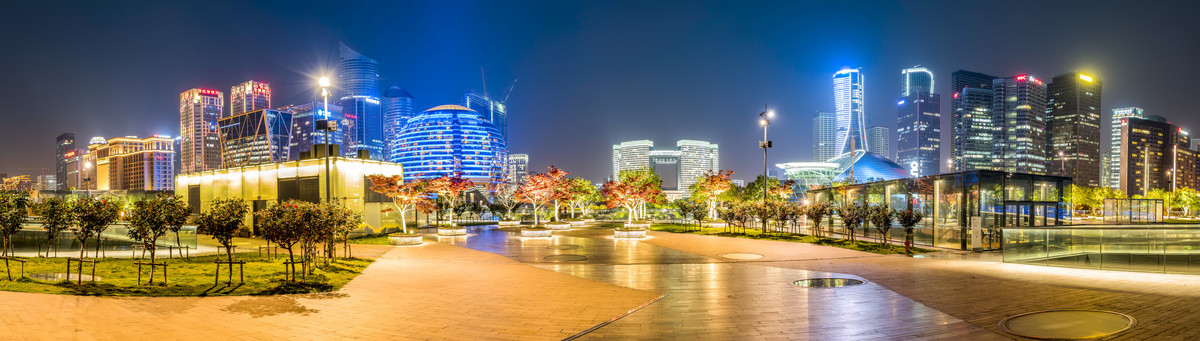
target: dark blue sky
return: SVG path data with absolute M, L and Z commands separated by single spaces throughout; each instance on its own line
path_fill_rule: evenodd
M 999 75 L 1029 73 L 1045 79 L 1074 69 L 1092 72 L 1104 79 L 1103 110 L 1134 105 L 1199 130 L 1195 80 L 1200 78 L 1200 23 L 1193 17 L 1200 9 L 1195 3 L 1073 2 L 795 2 L 571 1 L 303 2 L 129 1 L 107 2 L 8 1 L 0 4 L 0 65 L 5 65 L 0 88 L 0 146 L 0 173 L 32 173 L 17 168 L 53 166 L 53 139 L 61 132 L 75 132 L 82 142 L 93 136 L 178 134 L 178 92 L 197 86 L 227 91 L 232 85 L 252 78 L 274 85 L 274 106 L 303 102 L 316 96 L 312 76 L 332 62 L 338 40 L 381 62 L 384 77 L 409 89 L 419 109 L 460 101 L 465 88 L 481 88 L 480 67 L 486 68 L 489 93 L 501 95 L 515 76 L 520 79 L 509 101 L 511 151 L 529 154 L 536 170 L 553 164 L 598 182 L 610 173 L 611 143 L 647 138 L 671 147 L 677 139 L 699 139 L 721 144 L 721 166 L 736 171 L 735 178 L 750 179 L 761 170 L 761 153 L 755 146 L 762 133 L 754 121 L 764 102 L 777 110 L 770 163 L 809 160 L 811 113 L 833 110 L 831 75 L 841 66 L 864 67 L 868 114 L 874 123 L 894 127 L 900 68 L 920 64 L 934 69 L 938 92 L 947 95 L 949 72 L 960 68 Z

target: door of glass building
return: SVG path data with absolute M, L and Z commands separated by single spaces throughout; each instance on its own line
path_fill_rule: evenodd
M 1058 202 L 1036 201 L 1010 201 L 1005 203 L 1005 216 L 1003 220 L 1004 226 L 1009 227 L 1032 227 L 1061 225 L 1059 214 Z

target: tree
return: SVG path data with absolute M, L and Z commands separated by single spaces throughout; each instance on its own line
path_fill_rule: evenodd
M 827 202 L 816 202 L 808 205 L 804 210 L 804 214 L 812 225 L 810 229 L 816 233 L 820 233 L 820 225 L 823 218 L 825 216 L 831 211 L 831 205 Z
M 35 206 L 35 210 L 42 218 L 42 226 L 46 233 L 47 256 L 49 256 L 50 248 L 54 248 L 56 255 L 57 251 L 56 241 L 60 233 L 76 223 L 76 219 L 72 202 L 57 197 L 53 197 L 44 200 Z
M 912 254 L 910 249 L 913 242 L 914 232 L 914 226 L 920 222 L 923 218 L 923 214 L 918 211 L 908 210 L 904 210 L 895 212 L 895 217 L 898 223 L 904 228 L 906 236 L 905 237 L 905 253 Z
M 150 263 L 154 265 L 156 257 L 157 240 L 169 231 L 168 222 L 169 208 L 164 204 L 166 200 L 158 198 L 136 200 L 129 216 L 129 228 L 127 232 L 128 237 L 143 244 L 144 248 L 150 252 Z M 155 272 L 152 267 L 148 283 L 153 283 Z
M 868 218 L 872 224 L 882 236 L 882 242 L 889 250 L 891 246 L 889 243 L 889 233 L 892 226 L 894 213 L 896 212 L 883 205 L 869 207 L 869 213 Z
M 429 181 L 427 188 L 430 192 L 437 194 L 437 200 L 445 202 L 450 210 L 450 225 L 454 226 L 454 210 L 457 206 L 463 192 L 474 186 L 473 182 L 467 179 L 462 178 L 460 174 L 456 174 L 453 176 L 444 176 Z
M 860 224 L 864 221 L 867 215 L 866 207 L 863 205 L 856 202 L 849 203 L 845 203 L 837 208 L 837 214 L 841 217 L 843 225 L 846 228 L 851 240 L 856 240 L 856 236 L 854 230 L 858 228 Z
M 747 185 L 746 189 L 743 193 L 746 201 L 756 201 L 760 202 L 777 201 L 784 201 L 792 194 L 791 190 L 794 185 L 794 181 L 781 181 L 776 178 L 759 175 L 754 181 Z M 761 220 L 762 232 L 766 232 L 767 220 Z
M 607 208 L 625 207 L 628 211 L 629 215 L 627 223 L 631 223 L 636 218 L 645 219 L 646 204 L 666 204 L 665 196 L 661 189 L 661 179 L 651 170 L 645 169 L 636 171 L 628 170 L 620 172 L 619 179 L 605 183 L 603 190 Z
M 709 219 L 717 219 L 716 207 L 723 200 L 722 195 L 730 190 L 732 184 L 731 177 L 734 172 L 729 170 L 721 170 L 717 172 L 708 171 L 696 182 L 691 185 L 689 189 L 691 193 L 690 197 L 706 204 Z
M 11 271 L 8 269 L 9 265 L 8 256 L 13 256 L 9 252 L 12 247 L 11 242 L 11 238 L 13 234 L 22 229 L 22 225 L 29 212 L 30 201 L 26 192 L 22 191 L 6 191 L 0 191 L 0 234 L 3 238 L 3 242 L 5 265 L 8 272 L 8 279 L 12 281 Z
M 350 257 L 350 250 L 348 242 L 349 234 L 359 227 L 362 221 L 361 216 L 355 213 L 341 204 L 333 203 L 323 203 L 318 205 L 323 219 L 323 223 L 328 224 L 329 226 L 330 235 L 337 238 L 327 238 L 326 245 L 328 256 L 326 260 L 326 265 L 329 266 L 329 260 L 335 256 L 334 251 L 334 241 L 342 241 L 346 259 Z
M 406 212 L 410 210 L 416 210 L 420 206 L 432 206 L 432 202 L 429 197 L 429 182 L 424 180 L 413 180 L 404 184 L 402 177 L 398 175 L 391 176 L 371 175 L 367 177 L 371 183 L 371 190 L 385 195 L 392 199 L 392 203 L 399 212 L 403 233 L 408 234 Z
M 600 197 L 599 190 L 587 179 L 575 177 L 566 181 L 566 198 L 568 206 L 571 211 L 571 218 L 575 218 L 575 211 L 577 207 L 583 214 L 587 214 L 587 208 L 599 201 Z
M 1168 214 L 1177 207 L 1178 209 L 1177 201 L 1172 193 L 1163 189 L 1155 188 L 1149 191 L 1144 197 L 1147 199 L 1154 199 L 1163 200 L 1164 207 L 1166 207 Z
M 239 232 L 243 230 L 243 221 L 248 211 L 245 201 L 241 199 L 232 199 L 218 198 L 213 201 L 208 211 L 201 213 L 196 221 L 198 232 L 211 235 L 215 239 L 225 248 L 228 262 L 233 262 L 232 246 L 232 239 Z M 230 278 L 232 276 L 232 265 L 229 269 Z
M 518 185 L 513 183 L 501 182 L 496 182 L 488 185 L 488 190 L 492 197 L 493 205 L 499 205 L 499 207 L 504 209 L 505 214 L 503 219 L 512 220 L 512 210 L 521 203 L 516 196 L 517 190 L 521 187 Z
M 107 229 L 109 225 L 117 221 L 119 213 L 119 208 L 116 202 L 105 199 L 93 198 L 82 199 L 76 203 L 75 210 L 76 218 L 79 224 L 72 232 L 75 234 L 75 238 L 80 242 L 80 258 L 83 258 L 85 254 L 84 248 L 87 240 L 94 236 L 99 240 L 103 231 Z M 99 257 L 100 244 L 98 240 L 96 257 Z
M 1183 210 L 1185 216 L 1191 216 L 1191 214 L 1200 204 L 1200 192 L 1198 192 L 1194 189 L 1185 187 L 1181 187 L 1176 190 L 1176 194 Z
M 290 279 L 295 280 L 295 269 L 294 246 L 301 241 L 302 230 L 297 227 L 304 224 L 299 202 L 290 200 L 281 204 L 273 205 L 257 213 L 259 230 L 261 235 L 264 239 L 277 245 L 288 251 L 290 260 L 285 264 L 285 268 L 288 272 Z
M 519 188 L 516 193 L 518 200 L 531 204 L 533 207 L 535 219 L 535 226 L 540 225 L 540 216 L 538 216 L 538 209 L 555 200 L 565 193 L 561 190 L 562 184 L 562 179 L 569 173 L 561 170 L 553 166 L 549 166 L 549 171 L 545 173 L 537 173 L 529 175 L 526 179 L 526 183 Z
M 182 228 L 187 222 L 191 215 L 191 207 L 178 196 L 167 196 L 160 199 L 163 210 L 163 221 L 169 231 L 175 235 L 176 243 L 176 248 L 182 248 L 180 237 L 180 232 Z
M 695 208 L 702 205 L 693 201 L 685 199 L 678 199 L 671 203 L 671 204 L 680 210 L 681 218 L 686 221 L 689 214 L 693 214 L 692 218 L 698 222 L 703 219 L 703 215 L 694 215 L 693 212 Z

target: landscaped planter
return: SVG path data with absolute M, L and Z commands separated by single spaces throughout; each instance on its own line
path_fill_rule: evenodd
M 614 229 L 614 238 L 623 239 L 636 239 L 645 238 L 647 230 L 643 229 Z
M 394 233 L 388 235 L 389 244 L 399 246 L 420 245 L 423 243 L 423 239 L 421 235 L 417 234 L 410 234 Z
M 594 223 L 595 221 L 595 219 L 591 218 L 585 218 L 581 220 L 586 224 Z
M 581 227 L 586 226 L 587 222 L 583 220 L 575 220 L 571 221 L 565 221 L 571 225 L 569 226 L 577 227 Z
M 518 220 L 502 220 L 498 222 L 500 226 L 519 226 L 522 222 Z
M 460 227 L 438 227 L 437 232 L 439 236 L 466 236 L 467 232 L 466 228 Z
M 642 221 L 644 222 L 639 222 L 625 223 L 624 226 L 625 229 L 650 229 L 651 225 L 651 223 L 647 221 Z
M 530 238 L 543 238 L 551 236 L 551 230 L 547 229 L 521 229 L 521 237 Z
M 550 223 L 545 223 L 546 228 L 547 228 L 551 230 L 568 230 L 571 228 L 572 224 L 564 222 L 554 222 Z

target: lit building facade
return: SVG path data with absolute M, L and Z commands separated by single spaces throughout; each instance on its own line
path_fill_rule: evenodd
M 517 184 L 524 183 L 526 178 L 528 177 L 528 172 L 529 158 L 528 154 L 509 154 L 507 161 L 508 173 L 507 182 Z
M 897 139 L 897 163 L 909 170 L 910 176 L 916 177 L 941 173 L 941 136 L 940 95 L 919 91 L 911 91 L 898 102 Z
M 325 144 L 325 132 L 316 131 L 316 121 L 328 119 L 338 123 L 339 130 L 329 133 L 329 139 L 333 145 L 342 146 L 344 135 L 341 127 L 346 123 L 342 116 L 341 107 L 330 103 L 328 112 L 324 112 L 324 104 L 321 100 L 295 105 L 291 105 L 278 109 L 290 113 L 292 117 L 291 122 L 291 137 L 288 144 L 288 160 L 298 160 L 302 153 L 310 151 L 315 144 Z
M 1121 167 L 1122 149 L 1124 146 L 1122 142 L 1122 122 L 1127 118 L 1147 118 L 1142 108 L 1134 107 L 1126 107 L 1113 109 L 1109 133 L 1109 146 L 1104 154 L 1104 185 L 1110 188 L 1117 189 L 1121 188 L 1121 177 L 1122 179 Z
M 997 77 L 981 73 L 963 70 L 957 70 L 951 74 L 951 86 L 952 90 L 951 101 L 951 171 L 990 170 L 1002 170 L 999 141 L 1001 141 L 1000 128 L 1002 124 L 1001 116 L 996 116 L 992 110 L 993 95 L 992 84 Z
M 993 115 L 1003 118 L 1001 128 L 1003 170 L 1007 172 L 1037 174 L 1047 174 L 1049 137 L 1046 116 L 1046 86 L 1043 81 L 1030 75 L 1023 74 L 1012 77 L 993 80 Z
M 339 127 L 345 131 L 343 154 L 350 157 L 357 157 L 361 150 L 365 150 L 371 159 L 380 160 L 384 158 L 385 143 L 383 133 L 383 123 L 380 93 L 380 79 L 378 62 L 360 54 L 344 44 L 339 44 L 340 57 L 337 66 L 337 86 L 340 90 L 339 103 L 343 111 L 343 116 L 347 124 Z
M 271 108 L 271 87 L 269 83 L 251 80 L 246 82 L 233 86 L 230 93 L 230 114 L 227 116 L 235 116 L 244 113 L 258 110 Z
M 164 136 L 155 136 L 143 138 L 128 136 L 110 138 L 101 143 L 96 143 L 88 145 L 88 153 L 84 156 L 85 177 L 94 178 L 83 186 L 84 189 L 105 191 L 110 190 L 142 191 L 157 190 L 173 190 L 174 169 L 173 165 L 174 153 L 174 139 Z
M 719 145 L 704 141 L 690 140 L 679 140 L 676 144 L 676 149 L 680 152 L 679 161 L 679 177 L 678 181 L 680 190 L 687 190 L 701 177 L 707 172 L 716 172 L 720 171 L 719 164 Z
M 1054 175 L 1071 177 L 1076 185 L 1095 187 L 1101 186 L 1101 143 L 1100 113 L 1102 93 L 1102 80 L 1097 76 L 1076 72 L 1072 72 L 1053 77 L 1048 87 L 1046 104 L 1049 136 L 1048 155 L 1050 159 L 1048 172 Z
M 224 109 L 224 95 L 219 91 L 207 89 L 191 89 L 180 94 L 180 129 L 181 137 L 179 154 L 180 153 L 181 173 L 191 173 L 221 168 L 220 141 L 218 123 Z
M 612 146 L 612 179 L 620 179 L 620 171 L 630 170 L 634 171 L 646 169 L 650 167 L 649 151 L 653 148 L 653 141 L 647 140 L 639 140 L 623 142 Z
M 76 150 L 75 141 L 75 135 L 72 133 L 63 133 L 56 138 L 56 145 L 55 158 L 56 162 L 55 169 L 55 179 L 66 179 L 68 175 L 67 161 L 69 152 L 73 154 Z M 56 183 L 54 190 L 66 190 L 68 186 L 64 180 Z
M 652 169 L 663 181 L 662 186 L 670 198 L 685 198 L 688 188 L 707 172 L 716 172 L 720 170 L 719 159 L 719 145 L 704 141 L 692 140 L 678 140 L 674 149 L 654 149 L 653 141 L 645 140 L 623 142 L 613 146 L 613 179 L 618 179 L 621 171 L 634 171 Z
M 873 126 L 867 129 L 867 144 L 868 148 L 865 150 L 892 160 L 891 145 L 891 132 L 890 128 L 883 126 Z
M 1190 149 L 1191 139 L 1188 131 L 1165 121 L 1129 117 L 1122 120 L 1121 131 L 1120 189 L 1128 195 L 1144 195 L 1155 188 L 1170 191 L 1180 187 L 1197 188 L 1197 152 Z
M 468 90 L 464 96 L 464 106 L 465 106 L 480 113 L 484 118 L 491 122 L 498 128 L 507 143 L 508 130 L 507 129 L 507 117 L 506 106 L 503 102 L 490 98 L 484 94 L 480 94 L 472 90 Z
M 405 179 L 427 179 L 457 175 L 470 179 L 478 184 L 501 182 L 507 180 L 507 147 L 498 129 L 476 111 L 457 105 L 443 105 L 426 110 L 410 119 L 402 130 L 400 137 L 399 160 L 405 169 Z
M 392 85 L 383 92 L 383 131 L 385 143 L 385 148 L 386 160 L 390 162 L 397 162 L 399 154 L 399 137 L 402 129 L 407 122 L 413 115 L 413 98 L 409 92 L 402 88 L 396 85 Z
M 219 124 L 221 137 L 220 141 L 224 167 L 243 166 L 279 162 L 287 160 L 289 155 L 292 123 L 292 112 L 272 109 L 262 109 L 220 119 Z
M 864 106 L 864 99 L 863 76 L 859 69 L 844 68 L 833 75 L 835 104 L 837 119 L 835 146 L 838 150 L 838 154 L 850 153 L 856 150 L 868 150 L 869 146 L 866 140 L 866 122 Z
M 917 66 L 910 68 L 902 69 L 901 97 L 912 95 L 913 93 L 920 92 L 929 94 L 934 92 L 934 78 L 932 73 L 929 69 L 922 67 Z
M 837 156 L 840 149 L 836 144 L 837 138 L 837 116 L 835 113 L 821 112 L 817 112 L 813 114 L 812 130 L 813 158 L 813 162 L 821 162 Z

